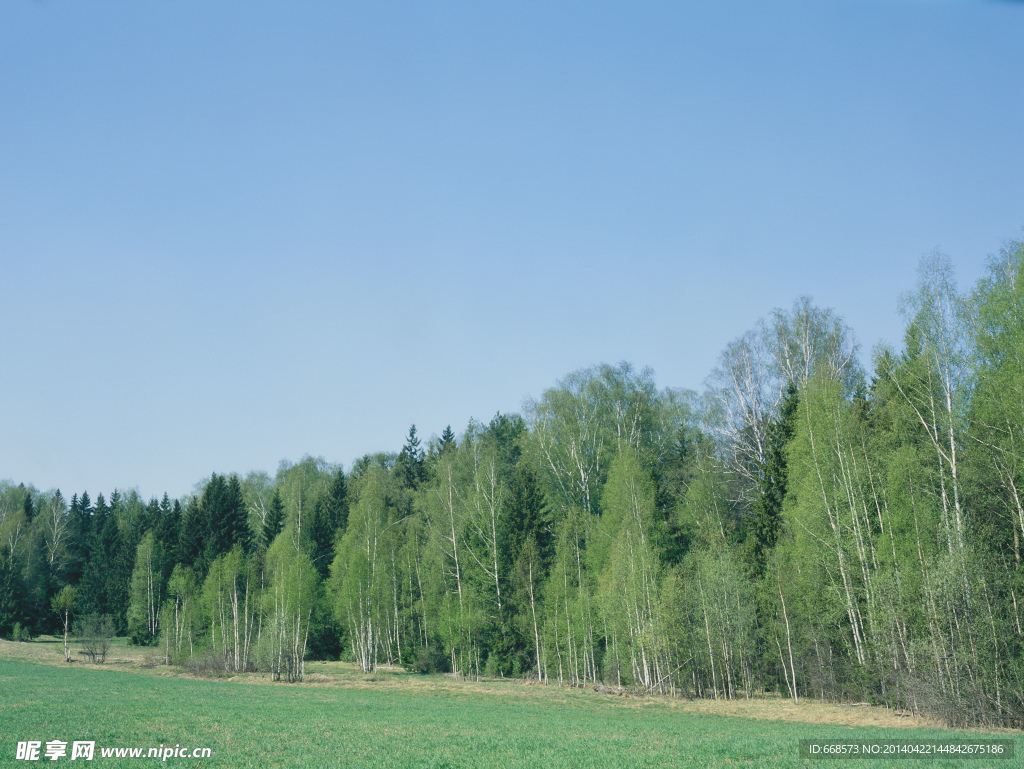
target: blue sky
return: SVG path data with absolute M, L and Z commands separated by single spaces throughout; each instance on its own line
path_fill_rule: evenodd
M 919 256 L 938 247 L 951 256 L 965 289 L 983 272 L 985 258 L 1024 227 L 1024 3 L 856 1 L 667 3 L 387 3 L 10 0 L 0 5 L 0 263 L 3 277 L 0 477 L 72 493 L 138 487 L 143 496 L 183 494 L 210 472 L 274 471 L 279 460 L 315 454 L 347 466 L 363 452 L 399 449 L 412 422 L 424 437 L 513 410 L 578 367 L 623 360 L 654 368 L 659 386 L 700 389 L 723 347 L 768 312 L 804 293 L 841 314 L 860 338 L 865 364 L 878 340 L 901 341 L 897 295 L 913 287 Z

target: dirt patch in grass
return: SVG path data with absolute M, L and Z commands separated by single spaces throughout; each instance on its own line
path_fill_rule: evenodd
M 682 712 L 755 719 L 857 726 L 872 726 L 896 728 L 942 727 L 939 722 L 903 712 L 866 704 L 850 705 L 806 701 L 796 704 L 787 699 L 764 697 L 747 700 L 696 700 L 684 701 L 676 705 Z

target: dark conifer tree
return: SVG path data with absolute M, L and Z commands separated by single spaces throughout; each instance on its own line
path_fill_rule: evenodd
M 399 454 L 395 464 L 394 473 L 401 486 L 408 489 L 416 489 L 425 476 L 425 467 L 424 458 L 414 423 L 410 428 L 406 442 Z
M 153 531 L 155 534 L 160 522 L 160 510 L 159 503 L 155 497 L 149 501 L 144 509 L 142 517 L 138 524 L 139 532 L 144 536 L 145 532 Z
M 763 572 L 768 555 L 777 542 L 781 527 L 783 502 L 787 491 L 788 475 L 786 456 L 786 445 L 792 438 L 795 432 L 799 396 L 796 384 L 790 381 L 781 405 L 779 418 L 767 428 L 766 434 L 768 446 L 759 484 L 759 493 L 752 506 L 751 525 L 748 534 L 748 548 L 751 554 L 752 566 L 755 575 L 760 576 Z
M 34 515 L 35 509 L 32 497 L 31 490 L 27 489 L 24 484 L 20 484 L 19 487 L 25 494 L 23 505 L 23 509 L 25 516 L 25 521 L 26 525 L 31 524 Z
M 440 454 L 456 447 L 456 437 L 449 424 L 443 432 L 440 439 L 439 448 Z
M 658 516 L 658 548 L 665 563 L 673 565 L 680 563 L 689 548 L 690 542 L 688 534 L 680 524 L 676 515 L 676 510 L 684 498 L 694 475 L 695 446 L 700 434 L 691 436 L 689 428 L 681 427 L 662 465 L 653 468 L 652 477 L 655 483 L 655 499 Z
M 53 623 L 50 619 L 49 603 L 52 582 L 47 555 L 46 541 L 42 529 L 38 527 L 31 527 L 27 537 L 28 543 L 25 549 L 23 572 L 23 597 L 22 616 L 23 622 L 35 634 L 51 632 Z
M 199 504 L 199 511 L 205 545 L 203 555 L 204 569 L 222 552 L 226 552 L 221 539 L 220 517 L 224 502 L 226 487 L 223 477 L 214 473 L 204 489 Z
M 235 544 L 239 544 L 247 553 L 251 545 L 244 501 L 239 480 L 235 474 L 227 478 L 213 474 L 204 491 L 200 505 L 200 514 L 205 530 L 205 561 L 207 565 L 219 556 L 230 551 Z
M 0 636 L 9 636 L 18 616 L 18 604 L 17 597 L 21 592 L 20 580 L 14 567 L 14 560 L 7 544 L 0 544 Z
M 326 578 L 334 555 L 335 530 L 332 526 L 331 518 L 326 500 L 322 498 L 318 498 L 314 506 L 309 526 L 310 557 L 322 578 Z
M 251 552 L 252 542 L 251 534 L 248 524 L 248 516 L 241 487 L 240 481 L 237 475 L 233 474 L 228 479 L 225 492 L 222 529 L 223 533 L 222 538 L 226 548 L 224 552 L 228 551 L 236 544 L 240 545 L 245 553 Z
M 89 550 L 89 540 L 91 536 L 91 515 L 92 511 L 89 498 L 87 493 L 83 493 L 80 499 L 75 493 L 72 498 L 69 511 L 68 561 L 65 574 L 68 584 L 78 585 L 82 578 L 88 558 Z
M 202 559 L 205 548 L 205 528 L 198 500 L 194 496 L 187 504 L 182 514 L 177 551 L 177 561 L 184 566 L 192 567 L 199 573 L 204 571 Z
M 282 530 L 284 525 L 284 505 L 280 494 L 280 490 L 275 488 L 264 524 L 263 538 L 268 547 Z
M 117 515 L 111 514 L 106 523 L 103 535 L 103 549 L 106 555 L 107 572 L 105 583 L 105 609 L 102 613 L 113 616 L 115 630 L 117 635 L 124 635 L 127 630 L 127 610 L 129 603 L 131 579 L 139 538 L 138 533 L 130 530 L 122 531 Z
M 104 544 L 103 536 L 110 518 L 110 513 L 103 494 L 99 494 L 90 519 L 86 562 L 79 590 L 79 600 L 83 613 L 105 613 L 106 603 L 105 586 L 105 571 L 108 565 Z M 83 494 L 83 501 L 88 501 L 86 495 Z
M 327 495 L 326 504 L 333 535 L 340 535 L 347 527 L 349 512 L 346 477 L 342 469 L 338 468 L 334 475 Z
M 160 504 L 158 521 L 154 530 L 156 539 L 160 543 L 162 551 L 166 554 L 168 558 L 172 559 L 177 550 L 180 533 L 181 511 L 180 505 L 176 499 L 172 505 L 166 492 Z
M 525 431 L 525 424 L 523 420 L 518 414 L 506 415 L 498 412 L 488 425 L 483 435 L 484 446 L 492 447 L 496 450 L 500 464 L 503 479 L 508 481 L 521 456 L 521 449 L 519 445 L 519 438 Z
M 537 548 L 540 562 L 546 570 L 551 561 L 554 549 L 554 539 L 551 520 L 546 500 L 535 473 L 527 463 L 520 463 L 513 471 L 505 504 L 505 513 L 501 519 L 503 526 L 498 538 L 499 557 L 502 563 L 502 572 L 507 575 L 519 556 L 527 539 L 532 538 Z

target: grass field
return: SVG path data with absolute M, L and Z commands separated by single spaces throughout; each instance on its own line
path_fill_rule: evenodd
M 148 663 L 140 650 L 119 645 L 106 665 L 60 664 L 60 643 L 0 644 L 0 765 L 33 765 L 15 760 L 18 741 L 68 741 L 89 740 L 96 742 L 95 764 L 110 767 L 158 764 L 159 758 L 102 758 L 100 747 L 154 748 L 163 745 L 211 748 L 210 759 L 167 758 L 167 765 L 226 767 L 296 766 L 417 767 L 660 767 L 751 766 L 782 767 L 823 765 L 797 757 L 799 739 L 893 739 L 1016 738 L 1016 733 L 955 732 L 932 726 L 901 726 L 909 722 L 879 710 L 759 700 L 743 703 L 695 703 L 657 698 L 614 698 L 587 691 L 528 685 L 514 681 L 454 682 L 444 677 L 422 677 L 391 670 L 365 677 L 344 663 L 311 663 L 311 683 L 294 685 L 270 684 L 263 676 L 242 676 L 226 680 L 195 680 Z M 855 760 L 852 767 L 1007 767 L 1024 765 L 1022 760 L 904 760 Z

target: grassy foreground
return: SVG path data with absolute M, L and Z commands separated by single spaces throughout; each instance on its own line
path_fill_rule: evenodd
M 42 764 L 15 760 L 18 741 L 64 740 L 78 740 L 96 741 L 94 764 L 107 767 L 155 765 L 157 758 L 101 758 L 100 747 L 158 747 L 162 744 L 211 748 L 210 759 L 167 758 L 167 765 L 226 767 L 583 767 L 828 766 L 834 763 L 798 759 L 799 739 L 895 739 L 1014 738 L 1015 734 L 986 735 L 936 728 L 902 728 L 763 720 L 690 712 L 672 701 L 618 699 L 586 691 L 524 686 L 520 681 L 472 685 L 393 672 L 365 678 L 341 663 L 311 665 L 313 682 L 300 685 L 266 684 L 261 676 L 212 681 L 155 674 L 164 669 L 116 670 L 117 666 L 55 665 L 13 658 L 0 652 L 0 765 L 27 766 Z M 1024 764 L 1018 760 L 855 760 L 853 767 L 1009 767 Z

